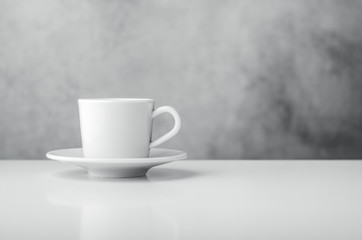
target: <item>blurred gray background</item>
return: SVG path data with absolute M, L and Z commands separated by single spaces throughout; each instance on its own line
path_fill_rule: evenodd
M 55 149 L 81 146 L 80 139 L 77 99 L 84 97 L 145 97 L 157 99 L 157 106 L 168 105 L 174 106 L 182 116 L 183 126 L 180 134 L 163 146 L 186 150 L 191 158 L 362 158 L 362 1 L 246 0 L 128 0 L 0 0 L 0 158 L 14 158 L 25 159 L 44 158 L 47 151 Z M 164 116 L 157 119 L 155 126 L 155 137 L 168 130 L 172 125 L 171 118 Z

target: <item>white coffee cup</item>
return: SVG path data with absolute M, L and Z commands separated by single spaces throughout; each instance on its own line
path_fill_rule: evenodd
M 154 110 L 155 101 L 153 99 L 133 98 L 96 98 L 92 99 L 78 99 L 81 133 L 83 152 L 84 156 L 88 158 L 145 158 L 149 156 L 150 149 L 159 145 L 170 139 L 179 132 L 181 125 L 181 121 L 179 116 L 175 109 L 169 106 L 160 107 Z M 155 140 L 151 142 L 152 132 L 152 123 L 153 118 L 163 113 L 168 113 L 173 116 L 175 123 L 173 128 L 167 133 Z

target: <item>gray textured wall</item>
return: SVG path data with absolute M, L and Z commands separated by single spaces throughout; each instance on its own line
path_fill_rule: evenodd
M 362 1 L 244 0 L 235 1 L 199 0 L 126 0 L 0 0 L 0 158 L 43 158 L 46 151 L 54 149 L 81 146 L 76 99 L 83 97 L 145 97 L 156 98 L 158 106 L 171 105 L 178 109 L 183 119 L 183 131 L 165 146 L 186 150 L 192 158 L 362 158 Z M 171 127 L 170 118 L 165 117 L 157 120 L 155 134 L 157 135 Z

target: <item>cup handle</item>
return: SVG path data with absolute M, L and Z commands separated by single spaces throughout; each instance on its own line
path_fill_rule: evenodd
M 167 113 L 171 114 L 174 119 L 174 121 L 175 123 L 173 128 L 168 132 L 150 143 L 149 148 L 153 148 L 165 142 L 176 135 L 179 131 L 181 127 L 181 120 L 179 115 L 174 108 L 173 108 L 169 106 L 162 106 L 153 111 L 152 115 L 152 119 L 163 113 Z

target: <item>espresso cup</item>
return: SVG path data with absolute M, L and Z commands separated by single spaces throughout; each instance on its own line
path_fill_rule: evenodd
M 169 106 L 160 107 L 154 110 L 155 102 L 153 99 L 134 98 L 98 98 L 93 99 L 78 99 L 80 121 L 81 135 L 84 157 L 89 158 L 145 158 L 149 156 L 150 149 L 160 145 L 174 136 L 179 132 L 181 125 L 181 121 L 179 116 L 175 109 Z M 152 125 L 153 119 L 163 113 L 168 113 L 172 115 L 174 119 L 174 127 L 167 133 L 155 140 L 151 142 L 152 134 Z

